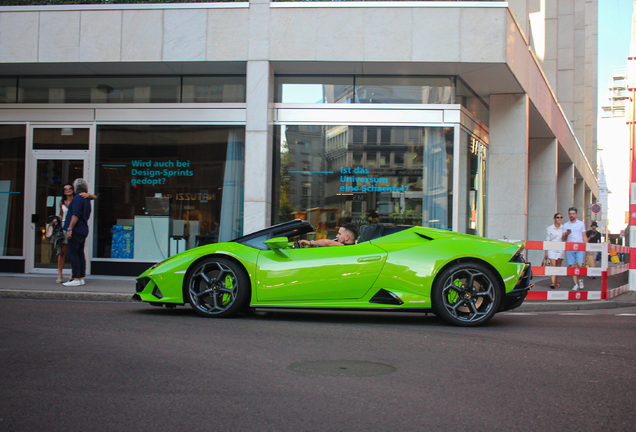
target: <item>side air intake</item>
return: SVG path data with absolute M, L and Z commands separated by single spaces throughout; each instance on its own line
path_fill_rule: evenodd
M 382 304 L 399 305 L 405 304 L 399 297 L 398 298 L 395 294 L 381 288 L 373 297 L 370 301 L 370 303 Z

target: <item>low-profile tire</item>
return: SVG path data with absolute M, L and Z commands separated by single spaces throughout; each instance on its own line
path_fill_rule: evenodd
M 204 317 L 230 317 L 234 315 L 245 307 L 249 297 L 250 287 L 249 278 L 241 266 L 230 260 L 219 257 L 210 257 L 195 263 L 186 276 L 185 295 L 188 301 L 197 314 Z
M 492 318 L 499 309 L 503 293 L 499 280 L 486 266 L 476 263 L 465 262 L 455 264 L 447 268 L 437 277 L 432 290 L 432 302 L 435 314 L 450 324 L 458 326 L 478 326 L 484 324 Z

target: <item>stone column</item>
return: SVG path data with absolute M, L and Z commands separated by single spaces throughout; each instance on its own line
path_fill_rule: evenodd
M 585 214 L 586 219 L 582 219 L 586 225 L 586 226 L 589 230 L 590 225 L 592 221 L 592 217 L 591 206 L 594 201 L 592 192 L 586 185 L 585 190 L 584 202 L 585 204 L 585 210 L 586 216 Z M 600 221 L 596 222 L 599 223 Z
M 519 240 L 527 240 L 528 168 L 529 100 L 526 94 L 503 94 L 490 96 L 490 141 L 487 174 L 487 201 L 488 212 L 486 232 L 486 236 L 492 238 L 505 238 Z
M 581 178 L 575 177 L 576 180 L 574 186 L 574 207 L 576 207 L 578 211 L 578 219 L 584 221 L 586 220 L 587 204 L 585 200 L 585 192 L 586 186 L 584 180 Z
M 568 209 L 574 205 L 574 165 L 570 162 L 567 163 L 559 163 L 558 180 L 557 186 L 558 188 L 558 200 L 557 211 L 563 214 L 565 222 L 567 219 Z
M 270 103 L 273 74 L 268 61 L 248 61 L 247 70 L 247 101 L 245 151 L 244 227 L 244 235 L 271 225 L 271 219 L 273 136 L 271 117 L 269 107 Z
M 553 222 L 552 218 L 557 208 L 558 141 L 554 139 L 532 139 L 529 146 L 529 179 L 528 202 L 528 240 L 545 240 L 546 228 Z M 528 251 L 528 258 L 531 263 L 538 263 L 543 259 L 544 251 Z
M 271 225 L 272 193 L 272 167 L 273 147 L 272 108 L 270 108 L 273 97 L 273 71 L 268 60 L 269 54 L 269 19 L 270 9 L 269 0 L 251 0 L 249 12 L 249 37 L 246 88 L 246 114 L 245 159 L 244 218 L 243 234 L 248 234 Z

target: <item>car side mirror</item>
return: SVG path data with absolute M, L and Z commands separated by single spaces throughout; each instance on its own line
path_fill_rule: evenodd
M 287 238 L 285 237 L 276 237 L 265 241 L 264 244 L 268 246 L 269 248 L 273 250 L 280 249 L 284 249 L 288 247 L 289 243 Z

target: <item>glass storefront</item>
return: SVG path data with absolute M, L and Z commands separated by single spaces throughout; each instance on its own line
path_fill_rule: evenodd
M 448 104 L 455 103 L 455 77 L 419 77 L 397 76 L 291 76 L 281 75 L 275 77 L 275 102 L 284 103 L 318 104 L 329 103 L 392 104 Z
M 332 238 L 341 223 L 352 222 L 360 226 L 372 223 L 392 223 L 425 226 L 444 229 L 452 229 L 453 167 L 454 127 L 348 126 L 315 126 L 283 125 L 275 127 L 275 145 L 276 149 L 274 179 L 277 183 L 274 188 L 274 222 L 280 222 L 296 218 L 307 219 L 317 230 L 317 238 Z
M 126 259 L 159 260 L 197 246 L 234 239 L 242 234 L 242 215 L 244 164 L 244 127 L 167 125 L 155 126 L 102 125 L 97 127 L 96 186 L 97 199 L 94 203 L 96 245 L 93 257 Z
M 0 125 L 0 256 L 21 256 L 23 252 L 24 206 L 26 125 Z
M 211 75 L 209 76 L 131 76 L 115 77 L 111 76 L 91 77 L 21 77 L 0 79 L 0 103 L 8 103 L 65 104 L 70 103 L 89 104 L 170 103 L 245 103 L 245 75 Z

